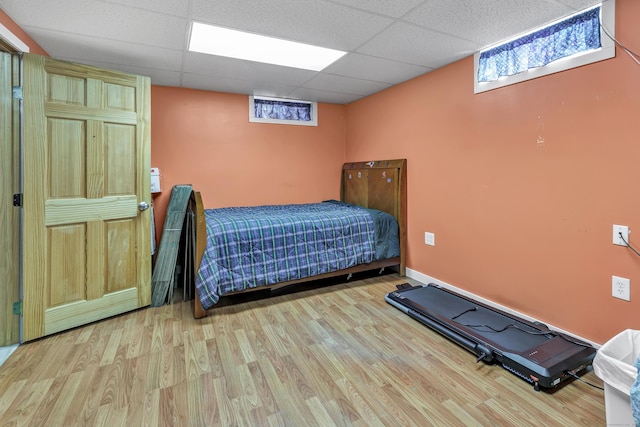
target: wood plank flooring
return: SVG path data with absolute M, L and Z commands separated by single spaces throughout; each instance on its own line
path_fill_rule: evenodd
M 189 301 L 140 310 L 20 346 L 0 369 L 0 426 L 361 426 L 589 426 L 606 425 L 603 392 L 576 380 L 552 393 L 533 391 L 533 387 L 499 367 L 476 362 L 473 355 L 387 304 L 382 297 L 398 284 L 411 281 L 393 274 L 333 286 L 223 306 L 210 311 L 209 318 L 193 320 Z M 601 386 L 602 382 L 590 371 L 583 379 Z

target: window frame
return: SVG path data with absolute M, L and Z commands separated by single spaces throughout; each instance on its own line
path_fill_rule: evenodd
M 251 95 L 249 98 L 249 122 L 257 123 L 276 124 L 294 125 L 303 126 L 318 126 L 318 113 L 317 102 L 283 98 L 269 97 L 265 96 Z M 274 101 L 279 101 L 289 103 L 302 103 L 311 105 L 311 120 L 309 121 L 296 120 L 276 119 L 255 117 L 255 99 Z
M 580 53 L 564 58 L 559 59 L 541 67 L 534 68 L 509 76 L 504 76 L 494 81 L 488 82 L 478 82 L 478 71 L 480 56 L 482 52 L 520 38 L 564 20 L 574 14 L 532 30 L 510 39 L 490 46 L 474 53 L 474 93 L 477 94 L 563 71 L 616 57 L 615 41 L 610 37 L 615 38 L 615 0 L 606 0 L 599 4 L 601 11 L 600 21 L 601 25 L 600 31 L 601 43 L 601 48 L 588 52 Z M 595 4 L 590 7 L 577 12 L 582 13 L 599 5 Z

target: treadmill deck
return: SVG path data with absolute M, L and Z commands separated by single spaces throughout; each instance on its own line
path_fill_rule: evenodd
M 408 315 L 452 340 L 475 354 L 478 361 L 483 360 L 488 363 L 496 361 L 509 371 L 532 384 L 538 391 L 540 387 L 553 388 L 583 369 L 590 365 L 597 351 L 589 344 L 548 329 L 545 325 L 528 321 L 486 305 L 452 291 L 433 284 L 425 286 L 411 287 L 401 285 L 398 290 L 385 295 L 385 300 Z

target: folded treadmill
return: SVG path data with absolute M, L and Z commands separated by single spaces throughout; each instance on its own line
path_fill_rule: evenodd
M 397 290 L 385 295 L 386 301 L 411 317 L 455 342 L 475 354 L 478 362 L 498 363 L 504 368 L 533 385 L 537 392 L 540 388 L 553 389 L 566 380 L 573 378 L 581 371 L 590 365 L 596 353 L 596 349 L 587 343 L 561 333 L 550 330 L 546 325 L 536 322 L 531 322 L 489 306 L 434 284 L 413 287 L 408 284 L 398 285 Z

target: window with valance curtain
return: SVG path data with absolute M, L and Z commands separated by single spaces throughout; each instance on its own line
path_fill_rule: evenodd
M 254 98 L 254 112 L 256 118 L 263 118 L 284 120 L 307 121 L 311 121 L 311 104 L 309 103 L 294 102 Z
M 258 96 L 249 96 L 249 121 L 252 122 L 278 124 L 311 126 L 318 126 L 318 119 L 317 102 L 278 98 L 274 98 Z
M 543 66 L 559 59 L 601 48 L 600 23 L 600 7 L 596 7 L 514 40 L 481 52 L 478 65 L 477 82 L 489 82 L 494 81 L 504 76 L 510 76 L 534 68 Z

